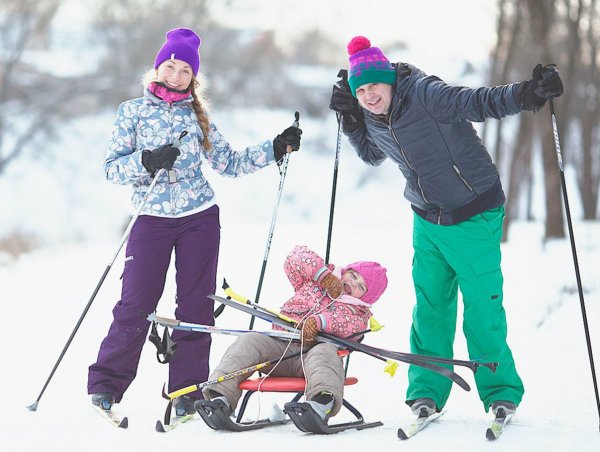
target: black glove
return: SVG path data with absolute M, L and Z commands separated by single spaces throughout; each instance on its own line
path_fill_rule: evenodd
M 333 87 L 329 108 L 341 115 L 343 131 L 351 132 L 363 126 L 364 122 L 364 115 L 362 110 L 359 105 L 358 101 L 352 94 L 348 82 L 345 80 L 339 80 Z
M 171 170 L 176 159 L 181 154 L 180 150 L 171 144 L 167 144 L 159 147 L 153 151 L 147 150 L 142 151 L 142 164 L 153 177 L 159 169 Z
M 536 111 L 543 106 L 547 99 L 551 99 L 562 95 L 564 91 L 563 85 L 557 69 L 555 65 L 548 65 L 544 66 L 537 64 L 533 70 L 531 80 L 523 82 L 519 88 L 519 95 L 522 110 L 531 110 Z
M 290 145 L 291 147 L 291 152 L 299 150 L 300 145 L 302 130 L 298 127 L 294 126 L 290 126 L 281 133 L 282 134 L 277 135 L 273 141 L 273 145 L 275 158 L 279 164 L 287 152 L 287 146 Z

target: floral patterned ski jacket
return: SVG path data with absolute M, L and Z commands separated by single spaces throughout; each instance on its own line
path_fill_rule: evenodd
M 191 103 L 192 97 L 170 104 L 160 99 L 146 89 L 143 97 L 125 101 L 119 107 L 104 165 L 107 180 L 117 184 L 133 185 L 132 201 L 134 208 L 138 207 L 153 179 L 141 163 L 142 151 L 146 149 L 153 150 L 163 145 L 173 143 L 186 131 L 178 146 L 181 152 L 174 164 L 172 171 L 161 171 L 158 180 L 141 213 L 157 216 L 170 217 L 185 216 L 214 204 L 215 193 L 203 174 L 201 167 L 203 157 L 213 169 L 224 176 L 235 177 L 253 172 L 275 161 L 273 152 L 272 141 L 268 140 L 239 152 L 235 151 L 218 131 L 215 125 L 211 123 L 208 138 L 213 148 L 207 152 L 202 145 L 204 137 Z

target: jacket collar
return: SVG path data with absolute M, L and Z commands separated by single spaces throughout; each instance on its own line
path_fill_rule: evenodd
M 144 97 L 151 103 L 158 105 L 168 107 L 172 105 L 158 97 L 150 91 L 150 89 L 146 86 L 144 89 Z M 180 106 L 184 104 L 189 103 L 193 101 L 193 96 L 190 94 L 187 98 L 177 101 L 172 104 L 174 106 Z

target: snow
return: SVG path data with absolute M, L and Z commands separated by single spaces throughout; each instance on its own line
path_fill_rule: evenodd
M 505 301 L 509 327 L 509 341 L 526 388 L 524 400 L 505 435 L 497 443 L 488 443 L 483 436 L 491 415 L 485 413 L 474 389 L 468 393 L 455 386 L 446 408 L 448 413 L 419 436 L 399 445 L 395 430 L 413 417 L 404 403 L 407 367 L 401 364 L 394 378 L 384 374 L 382 362 L 357 353 L 351 355 L 350 373 L 360 379 L 359 385 L 347 388 L 347 399 L 361 410 L 367 421 L 381 420 L 385 426 L 363 431 L 347 431 L 330 438 L 303 434 L 292 425 L 238 434 L 214 432 L 197 419 L 166 435 L 154 432 L 155 421 L 162 418 L 166 402 L 160 394 L 168 369 L 157 363 L 152 345 L 145 346 L 137 377 L 115 410 L 130 417 L 126 431 L 110 427 L 92 409 L 86 388 L 87 368 L 94 360 L 111 320 L 111 309 L 119 297 L 123 255 L 121 251 L 34 413 L 25 409 L 36 399 L 115 251 L 128 218 L 130 189 L 105 183 L 102 166 L 114 111 L 92 118 L 78 118 L 60 128 L 54 141 L 39 146 L 44 152 L 29 154 L 10 165 L 0 178 L 1 238 L 15 231 L 34 237 L 45 246 L 16 258 L 0 251 L 0 295 L 4 310 L 4 349 L 0 378 L 2 450 L 19 451 L 117 450 L 146 451 L 197 447 L 210 452 L 248 449 L 302 451 L 316 447 L 361 452 L 371 447 L 474 452 L 493 450 L 599 451 L 598 419 L 569 241 L 563 240 L 542 243 L 543 223 L 516 223 L 511 226 L 510 242 L 503 245 Z M 341 151 L 330 260 L 341 264 L 360 259 L 378 260 L 389 269 L 390 281 L 387 293 L 374 307 L 374 315 L 386 328 L 368 338 L 367 343 L 407 352 L 414 293 L 411 281 L 411 210 L 402 197 L 404 182 L 397 168 L 389 162 L 376 169 L 363 165 L 343 139 Z M 325 119 L 300 118 L 303 135 L 301 152 L 291 156 L 260 300 L 262 304 L 277 309 L 292 292 L 281 267 L 286 254 L 295 244 L 304 244 L 325 255 L 337 129 L 333 113 Z M 221 211 L 222 238 L 218 281 L 225 277 L 236 291 L 254 299 L 276 200 L 280 175 L 275 165 L 235 181 L 205 171 L 216 190 Z M 594 351 L 600 348 L 600 284 L 595 265 L 600 261 L 599 224 L 578 222 L 577 196 L 572 197 L 579 260 Z M 239 149 L 273 136 L 292 122 L 293 112 L 254 110 L 213 112 L 218 129 Z M 463 60 L 429 60 L 423 51 L 420 60 L 403 55 L 393 59 L 411 61 L 453 82 L 459 78 Z M 247 416 L 267 415 L 274 400 L 281 406 L 288 398 L 266 394 L 252 401 Z M 157 314 L 172 317 L 175 287 L 172 269 Z M 247 316 L 228 307 L 218 321 L 220 327 L 247 328 Z M 233 337 L 214 336 L 211 361 L 213 368 Z M 454 356 L 466 359 L 466 351 L 459 314 Z M 475 388 L 471 372 L 460 368 L 458 372 Z M 314 73 L 327 86 L 336 78 Z M 536 203 L 543 203 L 543 193 L 536 192 Z M 341 413 L 334 421 L 351 420 Z M 257 320 L 255 329 L 269 327 Z M 574 192 L 573 178 L 566 178 Z M 303 71 L 312 86 L 316 82 Z
M 404 405 L 407 366 L 401 364 L 394 378 L 383 373 L 383 363 L 355 352 L 351 357 L 350 374 L 359 378 L 359 385 L 347 388 L 346 397 L 361 410 L 367 421 L 381 420 L 385 426 L 361 431 L 347 431 L 330 438 L 304 434 L 291 425 L 240 434 L 213 432 L 199 418 L 166 435 L 154 432 L 155 421 L 162 418 L 166 403 L 160 395 L 168 370 L 156 361 L 154 347 L 145 346 L 137 377 L 115 410 L 130 417 L 128 430 L 113 429 L 93 411 L 86 390 L 87 367 L 95 360 L 98 348 L 110 324 L 112 307 L 119 297 L 123 253 L 120 254 L 34 413 L 26 409 L 37 397 L 107 265 L 115 253 L 128 207 L 129 189 L 112 186 L 101 179 L 101 155 L 85 155 L 86 165 L 65 154 L 84 173 L 85 185 L 73 177 L 70 202 L 64 208 L 57 197 L 57 216 L 39 214 L 48 207 L 39 202 L 35 219 L 52 230 L 48 246 L 0 264 L 0 295 L 4 303 L 4 348 L 0 387 L 3 450 L 19 451 L 112 450 L 146 451 L 197 447 L 211 452 L 247 449 L 305 451 L 311 448 L 363 451 L 375 445 L 382 450 L 437 450 L 475 452 L 494 450 L 528 451 L 535 450 L 600 451 L 597 413 L 569 242 L 563 239 L 542 244 L 542 223 L 516 223 L 511 230 L 511 241 L 503 246 L 505 302 L 509 326 L 509 341 L 527 392 L 514 420 L 497 443 L 490 443 L 483 436 L 491 415 L 485 413 L 474 389 L 468 393 L 455 386 L 443 417 L 416 438 L 398 445 L 396 429 L 411 420 L 410 409 Z M 391 163 L 363 174 L 365 168 L 343 140 L 330 260 L 340 263 L 361 259 L 375 259 L 389 268 L 390 282 L 386 295 L 373 307 L 376 318 L 387 327 L 368 338 L 367 343 L 406 352 L 414 294 L 411 283 L 411 214 L 408 204 L 401 199 L 402 178 Z M 325 254 L 336 131 L 334 123 L 326 124 L 323 149 L 315 149 L 317 140 L 290 159 L 260 302 L 276 309 L 292 292 L 281 267 L 286 254 L 296 244 L 305 244 Z M 280 178 L 275 165 L 242 179 L 230 180 L 206 172 L 218 191 L 221 209 L 222 239 L 219 272 L 236 291 L 254 299 Z M 599 224 L 574 222 L 589 324 L 595 351 L 600 348 L 600 289 L 595 266 L 600 259 Z M 259 111 L 228 115 L 221 132 L 242 144 L 258 141 L 252 121 L 261 121 L 276 130 L 288 124 L 290 115 L 272 115 L 267 122 Z M 56 240 L 60 225 L 82 232 L 78 222 L 64 221 L 63 213 L 75 218 L 93 217 L 102 226 L 67 242 Z M 287 397 L 264 394 L 249 405 L 248 418 L 268 414 L 274 401 L 282 406 Z M 248 317 L 227 307 L 217 324 L 226 327 L 247 328 Z M 174 286 L 172 270 L 157 314 L 172 317 Z M 214 336 L 211 362 L 214 367 L 233 337 Z M 307 143 L 323 134 L 317 122 L 302 122 Z M 455 349 L 456 357 L 467 357 L 459 319 Z M 471 371 L 457 370 L 475 388 Z M 258 320 L 255 329 L 269 327 Z M 333 420 L 351 420 L 342 414 Z

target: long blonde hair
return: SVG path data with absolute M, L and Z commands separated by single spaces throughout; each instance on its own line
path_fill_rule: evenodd
M 208 137 L 210 130 L 210 123 L 208 115 L 209 106 L 207 101 L 204 97 L 204 93 L 207 83 L 206 79 L 200 72 L 198 75 L 192 79 L 190 87 L 190 92 L 193 98 L 192 107 L 197 117 L 198 122 L 204 137 L 202 144 L 203 149 L 207 152 L 213 149 Z M 157 81 L 157 69 L 149 69 L 144 75 L 142 81 L 143 86 L 147 87 L 150 82 Z
M 195 112 L 204 137 L 202 146 L 206 152 L 212 151 L 212 146 L 208 138 L 208 136 L 210 129 L 210 124 L 207 112 L 207 103 L 203 95 L 206 84 L 206 79 L 202 76 L 200 76 L 201 82 L 198 77 L 193 78 L 191 84 L 190 91 L 193 98 L 192 106 Z

